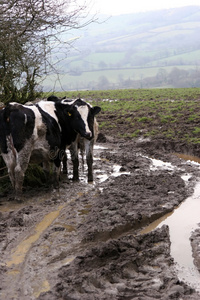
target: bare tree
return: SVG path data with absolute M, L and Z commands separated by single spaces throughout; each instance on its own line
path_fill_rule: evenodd
M 80 5 L 74 0 L 0 0 L 0 93 L 1 101 L 6 102 L 13 100 L 21 102 L 25 102 L 28 100 L 33 100 L 37 95 L 38 91 L 38 79 L 55 68 L 56 59 L 55 48 L 58 53 L 59 45 L 62 41 L 63 33 L 74 28 L 79 28 L 84 26 L 93 21 L 86 16 L 86 4 Z M 65 52 L 68 50 L 70 42 L 66 42 Z

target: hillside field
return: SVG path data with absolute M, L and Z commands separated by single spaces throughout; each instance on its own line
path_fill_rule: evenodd
M 64 48 L 64 44 L 55 49 L 54 62 L 59 61 L 58 66 L 58 71 L 46 77 L 43 85 L 45 91 L 79 90 L 92 89 L 139 88 L 173 87 L 177 88 L 184 87 L 200 87 L 200 44 L 199 40 L 200 18 L 200 6 L 190 6 L 187 7 L 136 14 L 121 15 L 110 18 L 103 16 L 99 16 L 99 22 L 90 24 L 87 28 L 81 30 L 77 30 L 71 33 L 75 40 L 73 47 L 68 52 L 66 58 L 63 54 Z M 66 42 L 68 38 L 67 35 L 63 37 Z
M 169 88 L 165 89 L 135 89 L 91 91 L 68 92 L 54 93 L 60 97 L 75 98 L 80 97 L 88 101 L 93 105 L 99 105 L 102 109 L 101 113 L 97 116 L 101 132 L 107 135 L 115 135 L 116 137 L 131 138 L 150 138 L 155 140 L 160 138 L 171 141 L 175 140 L 188 145 L 195 145 L 200 144 L 200 88 L 180 88 L 178 89 Z M 48 96 L 48 93 L 43 96 Z

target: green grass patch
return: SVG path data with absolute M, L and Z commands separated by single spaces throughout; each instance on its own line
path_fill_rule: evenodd
M 195 127 L 193 131 L 194 134 L 199 134 L 200 136 L 200 127 Z
M 165 89 L 134 89 L 112 90 L 90 91 L 55 93 L 59 97 L 67 96 L 67 98 L 74 99 L 80 97 L 91 103 L 93 106 L 98 105 L 101 107 L 102 111 L 97 117 L 101 131 L 106 132 L 106 134 L 111 135 L 112 134 L 129 138 L 136 138 L 142 136 L 146 137 L 174 139 L 183 141 L 187 143 L 199 143 L 198 137 L 200 125 L 198 127 L 198 121 L 200 121 L 200 88 L 183 88 L 181 89 L 167 88 Z M 116 128 L 121 128 L 117 132 Z

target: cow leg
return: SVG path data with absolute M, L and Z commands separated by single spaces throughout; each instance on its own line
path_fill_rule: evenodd
M 79 179 L 79 167 L 78 150 L 78 144 L 76 140 L 75 142 L 73 142 L 69 149 L 70 151 L 72 161 L 73 165 L 73 181 L 78 181 Z
M 15 196 L 16 200 L 20 200 L 21 202 L 21 197 L 23 185 L 24 177 L 26 170 L 27 170 L 31 155 L 32 145 L 32 140 L 28 140 L 30 141 L 27 141 L 23 149 L 17 153 L 16 151 L 16 165 L 14 170 L 15 180 Z
M 63 174 L 68 174 L 67 163 L 67 156 L 66 152 L 64 152 L 62 160 L 63 168 Z
M 12 185 L 13 189 L 15 189 L 15 178 L 14 171 L 16 164 L 16 159 L 14 155 L 13 156 L 13 152 L 9 151 L 7 154 L 3 153 L 2 152 L 2 156 L 6 165 L 8 170 L 8 174 Z
M 21 200 L 22 190 L 24 178 L 25 171 L 23 170 L 19 164 L 15 167 L 15 195 L 15 199 L 17 200 Z M 27 163 L 27 167 L 24 169 L 27 169 L 28 165 Z
M 19 154 L 18 162 L 16 166 L 14 171 L 15 175 L 15 199 L 19 201 L 21 201 L 22 191 L 23 186 L 24 178 L 25 173 L 28 167 L 29 162 L 30 158 L 30 155 L 25 154 L 20 160 L 20 156 Z
M 94 139 L 90 141 L 86 140 L 85 141 L 86 158 L 88 169 L 88 182 L 92 182 L 93 180 L 93 153 Z
M 60 150 L 57 154 L 57 156 L 54 161 L 53 168 L 53 184 L 54 188 L 59 188 L 59 184 L 61 171 L 61 163 L 63 156 L 63 150 Z
M 8 170 L 9 177 L 12 185 L 15 192 L 15 199 L 17 200 L 21 200 L 22 189 L 24 177 L 24 174 L 28 166 L 29 158 L 25 153 L 20 153 L 22 154 L 17 153 L 17 152 L 13 146 L 12 145 L 12 149 L 6 154 L 2 154 L 4 160 L 7 166 Z

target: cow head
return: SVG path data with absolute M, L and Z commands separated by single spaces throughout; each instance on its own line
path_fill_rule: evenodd
M 94 119 L 95 115 L 99 113 L 101 109 L 101 108 L 97 106 L 93 107 L 84 101 L 80 99 L 78 99 L 74 101 L 62 100 L 62 104 L 67 104 L 65 110 L 65 112 L 70 120 L 71 125 L 73 129 L 83 137 L 89 139 L 89 140 L 93 138 L 93 129 Z

